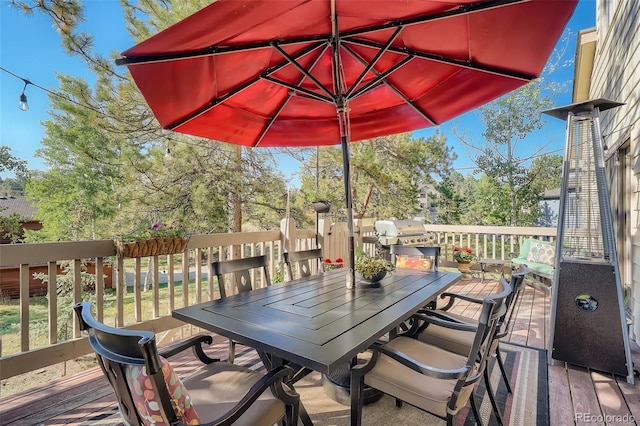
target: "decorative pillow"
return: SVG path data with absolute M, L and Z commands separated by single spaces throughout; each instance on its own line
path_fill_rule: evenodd
M 555 245 L 545 242 L 532 240 L 530 246 L 526 260 L 530 262 L 550 265 L 551 266 L 555 266 Z
M 132 393 L 133 401 L 139 414 L 145 425 L 152 425 L 159 426 L 170 425 L 162 414 L 160 402 L 157 400 L 157 396 L 154 392 L 150 380 L 147 375 L 145 365 L 128 365 L 126 369 L 126 379 Z M 161 357 L 162 369 L 164 380 L 167 386 L 175 414 L 182 423 L 190 425 L 195 425 L 200 424 L 200 420 L 194 406 L 192 404 L 186 388 L 180 379 L 176 374 L 167 360 Z
M 396 257 L 396 268 L 406 268 L 420 270 L 432 270 L 433 262 L 432 257 L 416 256 L 400 255 Z

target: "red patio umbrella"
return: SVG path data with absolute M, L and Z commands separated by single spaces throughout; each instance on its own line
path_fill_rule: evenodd
M 122 53 L 116 64 L 127 65 L 136 83 L 162 127 L 174 131 L 246 146 L 276 147 L 329 145 L 342 144 L 349 241 L 350 285 L 353 281 L 353 231 L 348 142 L 414 130 L 438 124 L 484 104 L 539 77 L 578 0 L 220 0 Z

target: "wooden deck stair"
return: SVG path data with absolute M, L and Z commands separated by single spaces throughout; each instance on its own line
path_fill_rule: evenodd
M 568 366 L 563 363 L 557 363 L 549 366 L 549 386 L 550 420 L 552 425 L 588 424 L 593 425 L 637 425 L 635 419 L 640 419 L 640 392 L 637 385 L 633 386 L 626 383 L 625 378 L 574 366 Z M 93 368 L 84 372 L 51 382 L 45 386 L 0 399 L 0 425 L 89 425 L 114 424 L 101 421 L 101 417 L 113 414 L 116 404 L 112 391 L 98 368 Z M 550 302 L 549 292 L 527 287 L 516 308 L 517 316 L 512 330 L 505 340 L 517 344 L 541 348 L 545 348 L 549 330 Z M 490 291 L 496 282 L 486 279 L 483 284 L 478 277 L 460 282 L 452 291 L 474 295 L 480 295 Z M 178 374 L 187 373 L 192 367 L 189 362 L 193 359 L 190 352 L 179 359 L 171 361 L 177 368 Z M 477 313 L 477 305 L 460 303 L 454 312 L 470 315 Z M 640 366 L 640 348 L 633 343 L 632 352 L 634 363 Z M 217 335 L 214 341 L 223 346 L 227 340 Z

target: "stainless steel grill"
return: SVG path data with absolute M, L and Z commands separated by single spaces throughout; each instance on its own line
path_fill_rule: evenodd
M 407 220 L 380 220 L 375 222 L 374 227 L 378 236 L 378 242 L 383 246 L 397 245 L 412 246 L 421 246 L 428 245 L 433 239 L 431 235 L 426 232 L 423 223 L 419 221 Z

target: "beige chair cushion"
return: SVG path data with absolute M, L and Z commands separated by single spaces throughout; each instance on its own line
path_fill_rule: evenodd
M 228 412 L 249 390 L 263 375 L 253 371 L 233 364 L 214 362 L 203 367 L 183 381 L 202 422 L 210 422 Z M 285 404 L 280 400 L 275 398 L 270 390 L 266 390 L 260 397 L 235 424 L 251 426 L 263 425 L 271 426 L 278 422 L 285 414 Z
M 448 351 L 456 353 L 464 356 L 468 356 L 474 341 L 475 336 L 474 332 L 450 329 L 433 324 L 429 324 L 424 331 L 418 335 L 418 340 L 422 341 L 429 344 L 440 347 Z M 460 315 L 442 312 L 449 316 L 468 323 L 477 324 L 477 320 Z
M 451 396 L 457 380 L 446 380 L 429 377 L 414 371 L 385 355 L 381 355 L 379 360 L 371 371 L 365 375 L 364 382 L 368 385 L 431 413 L 444 418 L 447 414 L 447 405 Z M 451 369 L 463 367 L 467 361 L 467 357 L 461 356 L 407 337 L 398 337 L 386 345 L 411 357 L 416 360 L 433 367 L 444 369 Z M 466 404 L 473 389 L 473 385 L 468 385 L 462 391 L 452 415 L 454 415 Z

